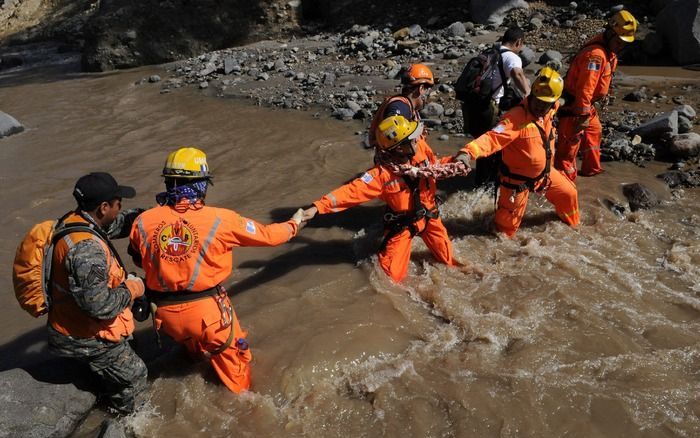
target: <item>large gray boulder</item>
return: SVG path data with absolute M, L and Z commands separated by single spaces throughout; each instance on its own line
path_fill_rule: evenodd
M 527 9 L 529 7 L 527 2 L 524 0 L 472 0 L 470 6 L 470 11 L 473 21 L 477 23 L 501 25 L 505 17 L 506 13 L 512 9 L 519 8 Z
M 72 384 L 53 384 L 41 382 L 34 380 L 29 373 L 21 369 L 12 369 L 0 373 L 0 438 L 23 437 L 29 438 L 58 437 L 64 437 L 69 435 L 95 404 L 95 397 L 92 393 L 79 390 Z
M 678 112 L 674 110 L 662 114 L 644 123 L 632 131 L 632 135 L 638 135 L 644 139 L 657 139 L 668 136 L 674 136 L 678 134 Z
M 1 111 L 0 112 L 0 138 L 12 135 L 23 131 L 24 129 L 23 125 L 13 117 Z
M 674 60 L 681 65 L 700 63 L 700 1 L 696 0 L 676 0 L 667 4 L 657 17 L 657 29 L 666 41 L 670 49 Z

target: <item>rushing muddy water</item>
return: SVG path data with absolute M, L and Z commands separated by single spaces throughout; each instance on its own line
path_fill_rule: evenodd
M 238 397 L 225 389 L 205 364 L 192 364 L 178 348 L 159 354 L 147 322 L 136 333 L 139 350 L 149 358 L 151 403 L 147 410 L 123 420 L 138 437 L 230 436 L 505 437 L 533 436 L 606 437 L 698 436 L 700 432 L 700 284 L 700 190 L 686 190 L 673 194 L 654 176 L 667 166 L 656 162 L 643 169 L 624 163 L 605 163 L 606 174 L 578 182 L 583 224 L 577 233 L 559 222 L 549 205 L 533 197 L 522 229 L 512 241 L 489 234 L 494 202 L 488 193 L 461 190 L 464 180 L 444 185 L 448 195 L 442 212 L 459 258 L 476 266 L 483 276 L 434 265 L 422 241 L 416 240 L 408 279 L 403 286 L 394 285 L 381 273 L 372 254 L 379 231 L 381 208 L 374 204 L 314 220 L 293 242 L 277 248 L 241 248 L 234 253 L 236 270 L 229 282 L 234 303 L 255 353 L 253 390 Z M 12 296 L 9 269 L 17 242 L 32 224 L 72 209 L 71 189 L 77 177 L 90 171 L 105 170 L 137 189 L 138 197 L 124 206 L 150 206 L 161 187 L 160 171 L 167 152 L 181 145 L 196 145 L 207 151 L 216 182 L 207 201 L 264 221 L 280 220 L 371 165 L 371 154 L 359 146 L 359 124 L 312 118 L 312 114 L 259 109 L 237 101 L 209 98 L 184 90 L 161 96 L 157 85 L 133 86 L 134 81 L 150 73 L 146 70 L 97 76 L 33 73 L 0 80 L 0 108 L 23 122 L 28 131 L 0 141 L 0 178 L 4 211 L 0 241 L 0 288 L 0 369 L 35 364 L 45 358 L 44 319 L 34 320 L 20 310 Z M 606 199 L 622 201 L 621 183 L 642 182 L 662 196 L 661 208 L 618 216 L 604 207 Z M 92 437 L 104 414 L 95 410 L 75 434 Z M 454 153 L 460 142 L 456 137 L 449 142 L 430 141 L 440 154 Z

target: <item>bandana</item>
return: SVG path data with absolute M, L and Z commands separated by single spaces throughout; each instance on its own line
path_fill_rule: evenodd
M 207 181 L 205 180 L 178 186 L 174 186 L 156 195 L 156 201 L 160 206 L 169 205 L 177 205 L 181 200 L 186 199 L 192 204 L 196 203 L 199 200 L 203 199 L 206 194 L 207 188 Z

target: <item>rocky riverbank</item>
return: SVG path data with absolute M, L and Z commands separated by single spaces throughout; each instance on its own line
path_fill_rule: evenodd
M 358 119 L 368 121 L 384 97 L 396 91 L 401 67 L 417 61 L 428 63 L 440 81 L 422 113 L 425 124 L 433 132 L 432 141 L 446 140 L 451 136 L 462 136 L 462 112 L 452 87 L 467 60 L 495 42 L 508 25 L 516 24 L 528 30 L 528 47 L 520 54 L 531 77 L 539 67 L 551 61 L 561 64 L 563 73 L 568 67 L 567 62 L 581 44 L 602 29 L 607 11 L 585 9 L 573 3 L 557 7 L 538 5 L 526 10 L 516 8 L 503 16 L 502 26 L 456 21 L 440 29 L 427 29 L 418 24 L 411 24 L 397 29 L 355 25 L 343 33 L 321 33 L 309 37 L 266 41 L 246 46 L 211 52 L 169 65 L 165 77 L 144 78 L 139 84 L 158 82 L 162 93 L 170 93 L 182 87 L 197 87 L 210 96 L 251 99 L 255 104 L 311 112 L 317 117 L 326 111 L 339 120 Z M 642 166 L 645 161 L 658 158 L 672 163 L 671 175 L 663 178 L 672 186 L 696 186 L 698 182 L 697 165 L 700 142 L 694 127 L 695 111 L 699 104 L 700 80 L 687 79 L 668 83 L 634 84 L 633 80 L 616 83 L 612 103 L 600 110 L 604 125 L 603 160 L 627 160 Z M 643 45 L 631 46 L 623 56 L 634 58 Z M 652 23 L 642 23 L 640 34 L 651 35 Z M 551 49 L 550 42 L 561 51 Z

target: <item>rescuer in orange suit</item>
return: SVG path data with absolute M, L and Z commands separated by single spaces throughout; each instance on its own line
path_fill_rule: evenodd
M 559 139 L 555 159 L 555 167 L 563 171 L 573 182 L 577 176 L 576 157 L 580 149 L 582 160 L 580 175 L 585 176 L 593 176 L 602 172 L 600 157 L 600 147 L 602 135 L 602 127 L 594 104 L 606 98 L 618 62 L 616 54 L 627 44 L 634 41 L 637 23 L 634 17 L 627 10 L 620 10 L 612 16 L 604 32 L 596 36 L 586 43 L 573 59 L 564 81 L 564 94 L 565 104 L 558 110 L 559 124 Z
M 411 240 L 419 234 L 437 260 L 448 265 L 461 265 L 453 259 L 452 246 L 444 226 L 440 218 L 435 196 L 436 188 L 435 178 L 414 178 L 402 172 L 400 165 L 409 164 L 416 167 L 452 162 L 451 156 L 438 160 L 429 146 L 422 138 L 423 125 L 415 121 L 410 121 L 398 114 L 387 118 L 379 124 L 376 135 L 378 145 L 375 165 L 360 177 L 322 197 L 304 212 L 304 221 L 309 220 L 317 214 L 339 212 L 377 198 L 387 203 L 387 212 L 384 217 L 385 223 L 385 236 L 379 255 L 379 265 L 396 283 L 406 278 L 411 251 Z
M 467 144 L 458 154 L 455 159 L 469 165 L 476 159 L 502 150 L 502 164 L 499 174 L 500 191 L 494 220 L 497 231 L 512 237 L 520 226 L 527 204 L 529 192 L 544 192 L 546 197 L 554 206 L 559 217 L 570 226 L 575 227 L 579 224 L 579 214 L 576 186 L 562 173 L 552 168 L 552 158 L 556 136 L 552 121 L 563 86 L 563 80 L 555 70 L 546 67 L 541 70 L 532 87 L 531 94 L 521 104 L 508 111 L 494 128 Z
M 207 206 L 204 202 L 211 177 L 204 152 L 195 148 L 188 147 L 179 149 L 168 156 L 163 172 L 166 191 L 156 196 L 159 205 L 142 213 L 132 227 L 129 252 L 137 265 L 145 269 L 146 293 L 149 300 L 157 306 L 154 317 L 156 328 L 161 328 L 176 341 L 183 344 L 193 356 L 199 356 L 209 360 L 224 384 L 235 393 L 249 389 L 251 353 L 235 312 L 222 284 L 232 272 L 232 251 L 234 247 L 249 246 L 275 246 L 286 242 L 296 235 L 301 223 L 301 209 L 287 222 L 264 225 L 244 217 L 231 210 Z
M 420 122 L 421 118 L 418 112 L 424 107 L 431 89 L 435 84 L 434 76 L 431 70 L 424 64 L 412 64 L 406 70 L 401 73 L 401 81 L 402 89 L 400 94 L 394 95 L 385 99 L 374 114 L 368 133 L 370 147 L 378 148 L 376 133 L 380 122 L 391 116 L 400 115 L 410 121 Z

